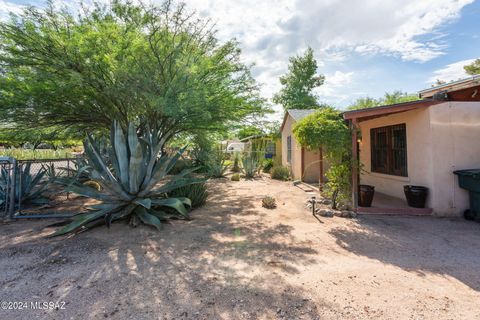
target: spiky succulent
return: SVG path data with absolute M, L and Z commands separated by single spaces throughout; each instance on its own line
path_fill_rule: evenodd
M 133 123 L 129 123 L 128 130 L 123 130 L 116 122 L 112 125 L 108 158 L 100 152 L 92 137 L 88 136 L 84 144 L 86 160 L 92 180 L 96 181 L 101 187 L 100 191 L 73 179 L 61 178 L 56 181 L 66 185 L 68 191 L 97 200 L 101 203 L 89 206 L 90 212 L 78 214 L 71 223 L 52 234 L 55 236 L 77 231 L 83 228 L 96 225 L 104 220 L 108 227 L 114 221 L 118 220 L 129 219 L 131 224 L 136 225 L 140 222 L 160 229 L 161 221 L 167 219 L 173 211 L 182 216 L 188 218 L 188 212 L 186 206 L 191 206 L 191 201 L 184 197 L 170 198 L 166 195 L 175 189 L 196 183 L 204 182 L 204 179 L 193 178 L 189 176 L 196 168 L 186 169 L 174 176 L 167 176 L 185 149 L 180 150 L 174 157 L 164 155 L 158 156 L 165 141 L 161 133 L 153 130 L 146 130 L 139 136 Z M 171 208 L 167 214 L 163 208 Z
M 32 163 L 28 162 L 26 163 L 17 165 L 15 169 L 15 192 L 14 190 L 15 199 L 14 200 L 16 204 L 20 203 L 46 203 L 48 200 L 41 196 L 47 187 L 47 182 L 44 178 L 47 172 L 43 167 L 32 173 L 31 167 Z M 12 185 L 12 178 L 5 168 L 2 167 L 0 173 L 0 208 L 8 195 L 5 194 L 8 192 L 7 187 Z

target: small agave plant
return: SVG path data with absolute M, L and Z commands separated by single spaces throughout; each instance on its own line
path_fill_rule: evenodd
M 186 197 L 169 198 L 167 194 L 176 189 L 192 184 L 204 182 L 204 179 L 192 178 L 189 174 L 193 172 L 195 168 L 186 169 L 174 176 L 167 176 L 185 149 L 180 150 L 175 156 L 171 157 L 164 155 L 158 157 L 164 142 L 160 132 L 146 130 L 139 138 L 134 124 L 130 123 L 126 132 L 115 122 L 112 126 L 108 156 L 102 155 L 91 135 L 84 143 L 85 155 L 91 178 L 101 186 L 101 191 L 81 183 L 77 179 L 60 178 L 56 181 L 67 186 L 67 190 L 76 194 L 98 200 L 101 203 L 89 206 L 90 212 L 80 214 L 69 224 L 55 232 L 53 236 L 61 235 L 81 230 L 104 222 L 109 227 L 113 221 L 129 219 L 130 223 L 135 226 L 140 222 L 160 229 L 161 221 L 168 219 L 173 211 L 188 219 L 188 212 L 186 206 L 191 207 L 191 201 Z
M 48 184 L 44 178 L 47 172 L 43 167 L 32 173 L 31 167 L 32 163 L 28 162 L 23 165 L 18 165 L 15 169 L 15 192 L 14 190 L 15 199 L 14 200 L 16 204 L 20 203 L 34 203 L 39 204 L 48 202 L 47 198 L 41 197 Z M 11 184 L 12 179 L 5 168 L 0 168 L 0 207 L 4 204 L 4 200 L 9 196 L 5 193 L 8 193 L 7 186 Z

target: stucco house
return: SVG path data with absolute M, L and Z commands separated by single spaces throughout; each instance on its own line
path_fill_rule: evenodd
M 321 151 L 314 151 L 308 150 L 300 145 L 295 138 L 292 131 L 294 124 L 298 121 L 315 112 L 315 109 L 291 109 L 286 111 L 281 127 L 282 155 L 281 157 L 282 165 L 290 168 L 293 179 L 300 180 L 310 183 L 323 183 L 325 168 Z
M 352 147 L 354 157 L 358 157 L 362 166 L 358 173 L 356 168 L 352 178 L 354 205 L 358 203 L 358 184 L 364 184 L 375 186 L 375 194 L 372 207 L 366 208 L 358 207 L 357 212 L 431 214 L 443 216 L 460 216 L 469 206 L 468 192 L 458 187 L 458 179 L 452 171 L 463 169 L 480 168 L 480 76 L 470 78 L 420 91 L 419 96 L 423 100 L 345 112 L 344 117 L 352 127 L 358 129 L 352 131 Z M 403 185 L 417 185 L 427 187 L 429 191 L 425 209 L 419 209 L 406 206 Z

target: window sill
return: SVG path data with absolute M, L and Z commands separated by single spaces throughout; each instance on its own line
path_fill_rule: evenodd
M 408 177 L 398 176 L 385 174 L 373 172 L 367 172 L 363 174 L 368 174 L 374 177 L 375 177 L 392 180 L 397 181 L 406 182 L 410 182 L 410 178 Z

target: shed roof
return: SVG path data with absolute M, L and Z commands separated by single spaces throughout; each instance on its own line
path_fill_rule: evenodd
M 288 109 L 285 113 L 283 121 L 281 126 L 280 131 L 282 131 L 286 121 L 287 117 L 287 115 L 290 115 L 291 116 L 293 120 L 298 121 L 313 113 L 319 109 Z

